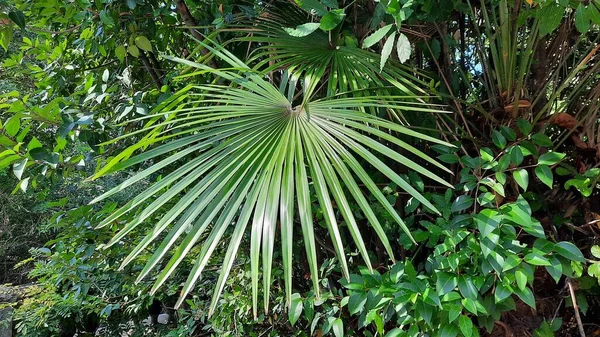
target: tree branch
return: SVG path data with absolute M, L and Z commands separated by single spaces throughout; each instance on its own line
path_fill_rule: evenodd
M 160 79 L 160 78 L 150 62 L 148 58 L 143 50 L 140 50 L 139 54 L 139 58 L 142 62 L 147 71 L 151 76 L 158 89 L 162 88 L 162 83 Z
M 198 25 L 195 18 L 191 14 L 184 0 L 173 0 L 181 17 L 193 37 L 199 40 L 204 40 L 203 36 L 194 28 Z M 214 58 L 209 60 L 209 65 L 214 68 L 218 68 L 217 62 Z M 210 52 L 205 48 L 201 48 L 200 52 L 204 57 Z

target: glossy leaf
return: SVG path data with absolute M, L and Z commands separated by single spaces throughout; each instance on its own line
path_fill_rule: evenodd
M 302 37 L 307 36 L 314 32 L 315 31 L 320 27 L 320 23 L 306 23 L 293 28 L 284 28 L 285 31 L 291 36 L 298 37 Z
M 25 18 L 25 17 L 22 11 L 12 11 L 8 13 L 8 17 L 18 26 L 22 29 L 25 29 L 25 23 L 26 25 Z
M 541 155 L 538 160 L 538 164 L 541 165 L 546 165 L 551 166 L 557 163 L 563 159 L 565 155 L 564 153 L 552 152 L 548 152 Z
M 459 324 L 460 330 L 465 337 L 470 337 L 473 333 L 474 326 L 470 318 L 462 314 L 459 318 Z
M 324 16 L 322 17 L 320 22 L 320 26 L 319 26 L 322 30 L 327 31 L 333 30 L 335 28 L 344 20 L 345 14 L 343 9 L 336 9 L 330 11 Z
M 380 28 L 372 34 L 366 37 L 363 42 L 362 48 L 368 48 L 372 46 L 376 43 L 383 39 L 393 26 L 394 25 L 390 24 Z
M 529 178 L 528 171 L 524 169 L 520 169 L 513 171 L 513 177 L 518 185 L 522 188 L 524 192 L 528 190 L 527 189 L 529 182 Z
M 301 314 L 303 309 L 303 303 L 302 299 L 300 295 L 296 293 L 295 293 L 291 295 L 291 303 L 290 308 L 288 314 L 289 320 L 291 325 L 294 326 Z
M 562 241 L 554 244 L 554 249 L 557 253 L 566 258 L 573 261 L 581 262 L 585 262 L 585 258 L 580 250 L 571 242 Z
M 396 46 L 396 49 L 399 60 L 402 63 L 406 62 L 410 57 L 412 49 L 411 46 L 410 42 L 406 36 L 407 35 L 405 35 L 401 33 L 398 38 Z
M 152 47 L 151 43 L 148 39 L 148 38 L 142 35 L 135 37 L 135 44 L 138 48 L 143 50 L 145 51 L 152 52 Z
M 496 145 L 499 149 L 503 149 L 506 147 L 507 143 L 506 139 L 503 134 L 497 131 L 495 129 L 492 133 L 492 140 L 495 146 Z
M 540 165 L 535 168 L 535 173 L 538 178 L 543 183 L 549 187 L 550 188 L 554 187 L 553 186 L 553 173 L 551 169 L 546 165 Z
M 380 71 L 382 71 L 387 61 L 391 54 L 395 41 L 396 36 L 396 32 L 393 32 L 387 39 L 383 47 L 381 52 L 380 67 Z

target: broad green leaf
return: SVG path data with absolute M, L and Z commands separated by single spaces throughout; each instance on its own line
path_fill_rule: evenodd
M 530 133 L 533 128 L 532 124 L 528 121 L 522 118 L 519 118 L 517 122 L 517 126 L 523 135 L 529 135 Z
M 600 263 L 596 262 L 597 263 L 592 263 L 588 268 L 588 273 L 590 276 L 598 278 L 600 281 Z
M 386 333 L 385 337 L 399 337 L 404 335 L 405 334 L 404 330 L 403 330 L 399 328 L 395 328 Z
M 390 278 L 393 283 L 398 283 L 405 272 L 404 265 L 401 263 L 397 263 L 391 268 L 390 273 Z
M 590 28 L 590 18 L 588 17 L 588 13 L 583 3 L 579 3 L 579 4 L 575 12 L 575 21 L 574 19 L 575 26 L 579 32 L 584 34 L 587 33 Z M 595 6 L 592 3 L 591 6 Z
M 137 46 L 133 45 L 129 45 L 127 49 L 128 52 L 134 57 L 139 57 L 140 52 Z
M 546 266 L 551 265 L 548 259 L 543 256 L 536 253 L 529 253 L 524 257 L 524 261 L 532 265 L 539 266 Z
M 540 35 L 543 36 L 553 32 L 560 24 L 562 20 L 565 13 L 565 8 L 561 5 L 555 3 L 549 2 L 538 11 L 539 19 L 540 27 L 539 25 Z
M 396 46 L 397 54 L 400 62 L 403 63 L 407 61 L 410 57 L 412 49 L 411 46 L 410 42 L 406 36 L 400 32 Z
M 557 283 L 559 282 L 563 274 L 563 270 L 561 262 L 555 257 L 554 256 L 550 258 L 550 261 L 551 265 L 549 266 L 545 266 L 545 268 L 555 281 Z
M 372 46 L 376 43 L 380 41 L 390 30 L 393 26 L 394 25 L 390 24 L 380 28 L 372 34 L 366 37 L 363 42 L 362 48 L 368 48 Z
M 475 300 L 470 298 L 463 298 L 461 301 L 462 306 L 470 312 L 474 314 L 475 315 L 479 314 L 478 313 L 477 307 L 475 303 Z
M 473 206 L 473 199 L 471 196 L 465 195 L 459 195 L 455 200 L 451 206 L 451 211 L 454 212 L 459 212 L 467 209 Z
M 367 300 L 367 294 L 363 292 L 356 292 L 351 295 L 350 296 L 348 302 L 348 310 L 351 315 L 353 315 L 363 310 L 364 307 Z
M 525 273 L 520 269 L 517 269 L 515 272 L 515 278 L 519 289 L 523 290 L 526 288 L 527 282 L 527 277 Z
M 25 29 L 26 22 L 25 21 L 25 17 L 22 11 L 10 11 L 8 15 L 9 18 L 22 29 Z
M 444 324 L 439 332 L 439 333 L 440 334 L 435 336 L 444 337 L 454 337 L 458 336 L 459 332 L 459 328 L 455 325 L 449 324 Z
M 591 21 L 597 25 L 600 25 L 600 10 L 596 6 L 600 7 L 600 3 L 599 5 L 596 1 L 597 5 L 595 6 L 592 4 L 588 5 L 586 8 L 587 15 Z
M 529 182 L 529 178 L 528 171 L 525 169 L 519 169 L 514 171 L 513 172 L 513 177 L 518 185 L 522 188 L 525 193 L 526 193 Z
M 462 314 L 459 318 L 459 324 L 460 330 L 465 337 L 470 337 L 473 333 L 474 326 L 470 318 Z
M 120 45 L 115 48 L 115 55 L 119 60 L 120 62 L 124 62 L 127 51 L 125 47 L 126 46 Z
M 302 37 L 307 36 L 314 32 L 315 31 L 320 28 L 320 23 L 306 23 L 293 28 L 285 27 L 284 30 L 286 32 L 291 36 L 296 37 Z
M 508 140 L 512 142 L 516 140 L 516 135 L 515 131 L 511 128 L 506 126 L 501 126 L 500 129 L 501 132 L 504 136 Z
M 0 169 L 3 169 L 9 166 L 13 163 L 23 158 L 22 157 L 21 155 L 16 155 L 12 154 L 14 155 L 8 155 L 3 157 L 0 161 Z
M 485 161 L 486 162 L 490 162 L 494 160 L 494 155 L 493 151 L 489 148 L 485 147 L 487 148 L 482 148 L 480 149 L 480 153 L 481 159 Z
M 463 309 L 460 305 L 452 304 L 448 303 L 444 303 L 444 310 L 448 311 L 448 317 L 449 323 L 451 323 L 457 319 L 461 313 Z
M 492 133 L 492 140 L 495 146 L 496 145 L 499 149 L 503 149 L 506 147 L 507 143 L 506 138 L 499 132 L 495 130 Z
M 13 172 L 15 176 L 18 180 L 21 180 L 23 174 L 27 164 L 28 160 L 27 158 L 24 158 L 13 164 Z
M 21 125 L 20 119 L 19 116 L 13 116 L 5 123 L 4 128 L 5 132 L 7 136 L 12 137 L 16 136 L 20 129 Z
M 431 325 L 431 322 L 433 314 L 433 307 L 424 303 L 425 302 L 419 301 L 418 301 L 416 305 L 416 310 L 418 313 L 425 321 L 428 325 Z
M 7 26 L 0 26 L 0 44 L 6 52 L 7 51 L 8 51 L 9 46 L 13 36 L 13 28 L 9 25 L 5 25 Z
M 522 150 L 520 146 L 516 145 L 510 150 L 510 160 L 513 165 L 518 166 L 522 163 L 524 157 L 523 154 Z
M 330 11 L 320 19 L 320 28 L 325 31 L 329 31 L 333 29 L 339 25 L 343 21 L 346 14 L 345 14 L 343 9 L 335 9 Z
M 550 147 L 554 144 L 553 143 L 549 137 L 543 133 L 540 132 L 535 134 L 531 136 L 531 139 L 535 145 L 541 146 Z
M 388 59 L 391 54 L 394 44 L 396 36 L 396 32 L 394 31 L 387 39 L 383 47 L 381 52 L 380 67 L 380 71 L 383 71 L 383 69 Z
M 437 158 L 442 162 L 450 164 L 454 164 L 459 162 L 459 159 L 456 154 L 448 153 L 440 155 Z
M 343 337 L 344 335 L 344 331 L 343 322 L 340 318 L 336 318 L 332 323 L 332 329 L 335 336 L 336 337 Z
M 521 258 L 514 254 L 509 254 L 505 260 L 505 262 L 502 271 L 505 272 L 514 268 L 518 266 L 521 262 Z
M 511 154 L 512 153 L 510 153 L 502 155 L 498 161 L 498 166 L 496 167 L 496 171 L 498 172 L 502 172 L 506 170 L 510 166 L 512 157 Z
M 495 303 L 499 303 L 501 302 L 512 295 L 513 291 L 511 287 L 510 286 L 506 286 L 501 283 L 498 282 L 495 287 L 494 294 Z
M 438 296 L 442 296 L 454 290 L 458 284 L 458 280 L 456 276 L 449 273 L 441 272 L 437 274 L 436 289 Z
M 488 237 L 500 224 L 503 218 L 501 214 L 495 210 L 489 209 L 483 209 L 480 213 L 475 215 L 474 219 L 478 229 L 482 237 Z
M 529 287 L 525 287 L 524 289 L 516 289 L 515 292 L 520 299 L 525 303 L 531 307 L 531 308 L 536 309 L 536 307 L 535 298 L 533 293 Z
M 102 10 L 101 10 L 99 15 L 102 22 L 104 24 L 108 26 L 114 26 L 115 24 L 115 22 L 113 18 L 108 11 L 104 9 Z
M 291 295 L 291 300 L 290 307 L 288 315 L 289 319 L 291 325 L 294 326 L 301 314 L 303 309 L 303 302 L 301 297 L 299 293 L 295 293 Z
M 478 291 L 474 284 L 469 276 L 461 275 L 458 280 L 458 287 L 460 292 L 463 296 L 464 297 L 468 299 L 476 300 L 478 296 Z
M 550 166 L 555 164 L 562 160 L 563 159 L 565 155 L 564 153 L 552 152 L 548 152 L 541 155 L 538 160 L 538 164 L 541 165 L 546 165 Z
M 596 245 L 595 245 L 591 247 L 591 254 L 595 257 L 599 259 L 600 259 L 600 246 Z
M 503 267 L 505 262 L 503 256 L 498 253 L 497 252 L 492 250 L 487 258 L 488 263 L 489 263 L 496 272 L 496 273 L 501 274 Z
M 585 262 L 585 258 L 580 250 L 571 242 L 562 241 L 554 244 L 554 249 L 557 253 L 566 258 L 573 261 L 581 262 Z
M 540 165 L 535 168 L 535 173 L 538 178 L 543 183 L 549 187 L 550 188 L 554 187 L 553 186 L 553 173 L 551 169 L 546 165 Z
M 138 48 L 143 50 L 145 51 L 152 52 L 152 47 L 151 43 L 148 39 L 148 38 L 142 35 L 138 35 L 140 36 L 135 37 L 135 44 Z
M 501 184 L 506 184 L 506 181 L 507 177 L 506 173 L 502 172 L 497 172 L 495 175 L 497 181 Z

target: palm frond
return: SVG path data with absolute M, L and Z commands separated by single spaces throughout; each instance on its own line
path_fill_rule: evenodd
M 201 244 L 200 249 L 176 306 L 180 306 L 197 282 L 213 253 L 229 229 L 233 230 L 210 307 L 212 314 L 245 234 L 249 230 L 254 315 L 258 312 L 259 275 L 262 269 L 265 312 L 268 308 L 276 232 L 280 226 L 285 285 L 288 303 L 292 292 L 292 248 L 297 214 L 306 249 L 313 284 L 317 295 L 319 290 L 314 224 L 310 195 L 313 188 L 345 277 L 349 276 L 338 212 L 347 226 L 351 236 L 367 266 L 371 268 L 368 252 L 351 208 L 351 203 L 356 203 L 375 231 L 393 260 L 393 251 L 382 226 L 364 194 L 369 192 L 386 209 L 401 228 L 410 236 L 410 231 L 359 162 L 357 156 L 372 166 L 430 209 L 436 208 L 379 157 L 387 157 L 447 186 L 443 179 L 375 140 L 379 138 L 413 153 L 441 170 L 448 171 L 444 166 L 393 135 L 391 131 L 435 143 L 452 145 L 364 112 L 364 108 L 375 107 L 397 111 L 407 110 L 425 113 L 444 111 L 401 96 L 381 96 L 337 97 L 314 99 L 305 97 L 301 106 L 293 106 L 296 78 L 284 78 L 278 88 L 225 49 L 204 45 L 236 70 L 222 70 L 180 59 L 175 60 L 231 82 L 230 86 L 207 84 L 189 86 L 170 103 L 142 118 L 147 120 L 147 135 L 99 171 L 95 178 L 113 170 L 152 160 L 151 166 L 94 200 L 99 201 L 167 167 L 175 167 L 171 172 L 102 221 L 99 226 L 105 226 L 142 207 L 107 245 L 115 244 L 140 225 L 145 225 L 153 215 L 163 214 L 123 262 L 122 267 L 134 260 L 153 242 L 161 240 L 139 275 L 138 280 L 148 276 L 163 260 L 168 261 L 162 269 L 152 290 L 153 293 L 170 277 L 196 244 Z M 134 151 L 167 142 L 133 156 Z
M 368 88 L 377 88 L 383 92 L 392 93 L 389 89 L 382 89 L 388 86 L 392 86 L 401 93 L 412 95 L 427 95 L 423 89 L 427 87 L 423 74 L 417 74 L 415 70 L 391 60 L 381 72 L 380 69 L 380 55 L 353 45 L 344 43 L 335 32 L 331 34 L 318 30 L 307 36 L 300 37 L 290 36 L 283 28 L 292 27 L 305 23 L 306 13 L 293 5 L 274 8 L 268 7 L 263 14 L 250 22 L 241 22 L 236 29 L 249 32 L 247 36 L 233 40 L 249 43 L 253 51 L 248 61 L 256 69 L 267 72 L 285 69 L 306 75 L 318 73 L 318 78 L 325 74 L 327 95 L 332 95 L 352 91 L 359 91 Z

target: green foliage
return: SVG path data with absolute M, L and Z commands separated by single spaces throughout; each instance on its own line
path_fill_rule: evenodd
M 515 310 L 517 300 L 537 309 L 534 280 L 540 269 L 545 270 L 557 284 L 565 277 L 580 278 L 586 259 L 580 250 L 570 241 L 553 241 L 533 214 L 540 209 L 532 192 L 516 182 L 521 178 L 508 176 L 507 172 L 530 171 L 549 163 L 539 164 L 543 147 L 528 146 L 531 136 L 512 137 L 510 130 L 504 130 L 511 140 L 498 144 L 498 149 L 484 149 L 480 157 L 461 156 L 458 160 L 466 165 L 461 174 L 461 181 L 456 187 L 441 194 L 427 193 L 428 197 L 442 214 L 439 218 L 427 207 L 411 205 L 407 221 L 411 225 L 416 217 L 431 214 L 430 220 L 420 220 L 412 225 L 412 233 L 419 246 L 414 246 L 405 234 L 400 234 L 400 241 L 410 254 L 420 254 L 420 258 L 396 263 L 384 272 L 359 268 L 360 272 L 340 281 L 340 289 L 329 284 L 330 292 L 323 292 L 323 298 L 317 301 L 310 295 L 304 298 L 295 293 L 289 318 L 298 326 L 298 319 L 304 317 L 312 335 L 317 329 L 323 334 L 337 335 L 332 327 L 339 322 L 345 322 L 345 335 L 386 336 L 413 336 L 423 333 L 428 335 L 479 336 L 483 328 L 490 333 L 504 312 Z M 540 336 L 552 336 L 562 325 L 561 317 L 543 324 L 533 334 Z M 498 163 L 498 158 L 509 157 L 515 147 L 523 153 L 510 167 Z M 588 268 L 588 275 L 597 277 L 598 265 L 595 261 Z M 439 153 L 454 154 L 456 149 L 438 147 Z M 591 253 L 600 256 L 600 249 L 594 245 Z M 585 296 L 580 292 L 577 299 L 586 305 Z M 512 195 L 519 196 L 513 201 L 505 201 Z M 420 180 L 411 180 L 417 187 Z
M 562 283 L 565 276 L 578 283 L 577 300 L 582 314 L 593 312 L 600 281 L 599 252 L 595 236 L 598 172 L 598 87 L 597 37 L 600 20 L 598 1 L 356 1 L 307 0 L 288 2 L 126 0 L 110 1 L 0 0 L 0 179 L 18 197 L 2 192 L 0 258 L 20 263 L 21 274 L 35 262 L 31 276 L 39 284 L 17 310 L 18 333 L 25 336 L 53 336 L 87 330 L 86 324 L 101 324 L 117 336 L 126 322 L 140 323 L 154 297 L 174 307 L 174 294 L 184 285 L 178 314 L 170 326 L 134 327 L 133 335 L 193 336 L 201 334 L 257 336 L 359 335 L 370 336 L 479 336 L 510 315 L 501 314 L 527 305 L 536 308 L 543 281 Z M 20 235 L 36 247 L 46 240 L 36 230 L 52 212 L 51 225 L 42 227 L 51 240 L 28 256 L 11 242 Z M 551 336 L 561 329 L 561 318 L 545 316 L 542 324 L 525 332 L 535 336 Z M 120 171 L 102 181 L 81 181 L 81 176 L 99 176 Z M 106 191 L 95 206 L 81 206 Z M 263 296 L 265 312 L 257 312 L 258 296 Z
M 236 88 L 221 86 L 189 86 L 143 119 L 148 120 L 145 138 L 116 157 L 94 176 L 99 177 L 116 165 L 121 169 L 180 149 L 186 148 L 159 162 L 92 201 L 99 201 L 131 185 L 166 166 L 192 154 L 197 156 L 124 206 L 100 223 L 101 228 L 124 216 L 160 191 L 166 191 L 120 231 L 107 245 L 114 245 L 186 188 L 191 188 L 165 214 L 155 227 L 123 262 L 123 267 L 131 262 L 164 231 L 169 233 L 141 272 L 140 280 L 150 273 L 179 239 L 184 238 L 151 291 L 156 291 L 175 270 L 214 220 L 213 228 L 184 287 L 177 308 L 191 291 L 222 236 L 236 217 L 234 234 L 224 263 L 225 268 L 215 290 L 211 307 L 213 311 L 246 228 L 252 216 L 251 244 L 252 284 L 255 316 L 257 315 L 259 258 L 262 253 L 263 287 L 265 291 L 264 306 L 267 312 L 275 238 L 275 224 L 280 221 L 282 229 L 281 236 L 286 287 L 289 302 L 292 288 L 291 279 L 294 211 L 297 206 L 315 291 L 318 295 L 316 253 L 310 195 L 314 189 L 344 275 L 349 276 L 343 245 L 332 201 L 337 204 L 364 261 L 371 268 L 370 259 L 348 200 L 342 191 L 345 186 L 371 224 L 389 254 L 393 257 L 392 251 L 380 225 L 353 176 L 357 176 L 406 233 L 410 235 L 404 224 L 350 150 L 354 152 L 420 202 L 434 210 L 434 206 L 387 165 L 371 153 L 371 149 L 440 183 L 448 185 L 442 178 L 374 140 L 371 136 L 380 136 L 398 146 L 415 152 L 423 159 L 441 169 L 445 168 L 423 153 L 395 137 L 386 134 L 370 125 L 434 143 L 451 145 L 380 118 L 361 112 L 370 107 L 379 106 L 392 110 L 410 109 L 419 103 L 405 104 L 403 96 L 390 96 L 383 105 L 376 96 L 348 98 L 328 97 L 316 99 L 314 89 L 321 78 L 307 77 L 298 103 L 293 100 L 295 88 L 286 86 L 292 80 L 284 73 L 279 89 L 250 72 L 250 68 L 231 53 L 205 46 L 222 59 L 246 73 L 227 72 L 184 60 L 177 61 L 201 70 L 211 72 L 240 86 Z M 135 150 L 171 138 L 175 139 L 152 150 L 129 158 Z M 437 112 L 424 106 L 418 109 L 425 112 Z M 196 95 L 203 95 L 205 101 L 194 101 Z M 170 116 L 164 122 L 156 123 L 166 115 Z M 186 234 L 184 229 L 193 224 L 192 229 Z M 168 227 L 177 218 L 176 226 Z M 214 105 L 215 101 L 228 105 Z
M 115 262 L 121 259 L 124 253 L 121 249 L 97 250 L 97 245 L 113 234 L 112 230 L 101 232 L 93 229 L 93 224 L 115 209 L 113 203 L 99 212 L 92 212 L 91 207 L 86 206 L 55 215 L 49 222 L 49 230 L 60 231 L 56 238 L 48 242 L 46 246 L 32 251 L 36 263 L 30 275 L 40 283 L 39 288 L 34 288 L 15 312 L 16 329 L 19 334 L 25 336 L 51 336 L 90 329 L 96 330 L 101 322 L 111 330 L 111 335 L 117 336 L 125 327 L 120 324 L 130 319 L 138 319 L 152 300 L 147 293 L 148 284 L 133 284 L 131 276 L 116 271 Z

